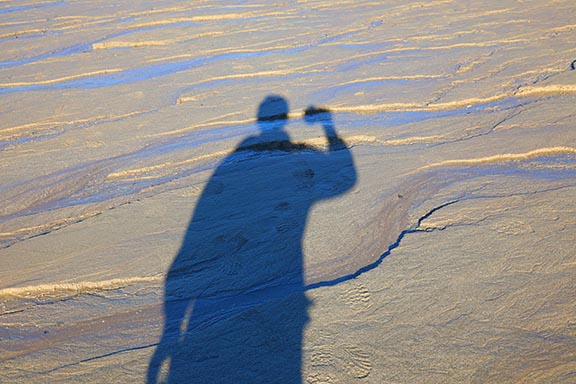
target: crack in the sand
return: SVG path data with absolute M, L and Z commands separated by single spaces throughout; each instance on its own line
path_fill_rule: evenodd
M 359 269 L 355 272 L 332 280 L 319 282 L 307 285 L 303 288 L 306 291 L 322 287 L 330 287 L 356 278 L 363 274 L 376 268 L 382 263 L 385 258 L 391 254 L 391 252 L 399 246 L 403 238 L 408 234 L 416 232 L 422 221 L 426 219 L 439 210 L 460 201 L 461 200 L 452 200 L 435 207 L 430 210 L 418 219 L 416 225 L 411 228 L 402 231 L 393 244 L 391 244 L 385 252 L 381 254 L 377 260 Z

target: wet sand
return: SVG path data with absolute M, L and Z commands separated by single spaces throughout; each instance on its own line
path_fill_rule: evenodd
M 281 4 L 201 1 L 192 6 L 181 1 L 114 3 L 0 1 L 0 262 L 0 383 L 145 382 L 165 328 L 168 276 L 204 195 L 220 196 L 217 171 L 228 165 L 251 176 L 234 180 L 237 190 L 254 191 L 277 188 L 261 205 L 277 207 L 274 218 L 286 218 L 287 175 L 293 175 L 298 193 L 342 192 L 317 202 L 299 216 L 306 224 L 262 224 L 262 232 L 241 238 L 236 232 L 259 208 L 241 209 L 206 224 L 222 233 L 234 233 L 233 241 L 256 245 L 255 258 L 273 249 L 271 237 L 299 246 L 301 283 L 286 282 L 286 275 L 249 260 L 206 259 L 205 270 L 254 279 L 236 282 L 226 293 L 226 305 L 214 306 L 215 319 L 201 335 L 216 355 L 226 329 L 235 329 L 256 356 L 270 350 L 274 356 L 260 365 L 281 366 L 282 358 L 297 365 L 288 373 L 278 369 L 278 382 L 327 383 L 570 383 L 576 375 L 574 285 L 576 258 L 576 137 L 574 126 L 576 91 L 575 5 L 570 1 L 489 1 L 479 4 L 451 0 L 431 2 L 300 1 Z M 236 157 L 238 145 L 262 130 L 257 120 L 258 104 L 270 94 L 282 95 L 290 105 L 284 128 L 297 151 L 275 146 Z M 355 173 L 350 190 L 330 182 L 350 176 L 350 164 L 339 169 L 310 164 L 309 153 L 330 153 L 330 143 L 320 124 L 307 124 L 303 112 L 310 104 L 330 109 L 335 130 L 351 153 Z M 294 317 L 297 307 L 307 315 L 304 331 L 279 335 L 273 325 Z M 201 369 L 217 371 L 221 360 L 207 359 Z M 310 305 L 295 304 L 303 294 Z M 248 328 L 239 318 L 262 326 Z M 297 358 L 286 352 L 287 344 L 297 352 Z M 187 274 L 183 284 L 194 281 L 194 274 Z M 286 241 L 291 230 L 303 230 Z M 194 332 L 191 325 L 181 338 Z

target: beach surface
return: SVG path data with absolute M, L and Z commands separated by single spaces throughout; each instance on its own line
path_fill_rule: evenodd
M 0 371 L 1 383 L 120 383 L 187 382 L 193 370 L 201 382 L 268 382 L 318 384 L 359 383 L 573 383 L 576 379 L 576 9 L 575 1 L 363 1 L 345 0 L 257 1 L 0 1 Z M 287 114 L 279 119 L 262 118 L 262 103 L 271 95 L 287 103 Z M 316 117 L 303 113 L 309 106 L 324 108 Z M 258 140 L 276 129 L 284 130 L 273 140 Z M 276 373 L 277 380 L 261 377 L 263 371 Z

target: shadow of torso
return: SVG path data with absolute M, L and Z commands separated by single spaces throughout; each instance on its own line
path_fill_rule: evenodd
M 170 360 L 165 382 L 174 383 L 301 383 L 302 332 L 307 321 L 308 301 L 304 293 L 302 238 L 310 208 L 319 200 L 342 194 L 354 184 L 355 178 L 351 156 L 345 145 L 334 151 L 321 151 L 305 145 L 291 143 L 287 135 L 279 133 L 272 137 L 256 136 L 247 139 L 221 163 L 206 186 L 198 201 L 182 245 L 167 275 L 165 289 L 165 331 L 150 368 L 149 378 L 157 375 L 163 360 Z

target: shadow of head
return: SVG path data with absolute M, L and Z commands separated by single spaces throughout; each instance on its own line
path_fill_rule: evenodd
M 277 95 L 269 95 L 260 103 L 257 114 L 257 118 L 260 128 L 264 130 L 264 127 L 281 129 L 285 125 L 288 118 L 289 108 L 288 103 L 285 98 Z
M 288 103 L 283 97 L 276 95 L 269 95 L 261 102 L 258 109 L 257 118 L 259 122 L 273 121 L 282 120 L 286 120 L 288 117 L 289 108 Z

